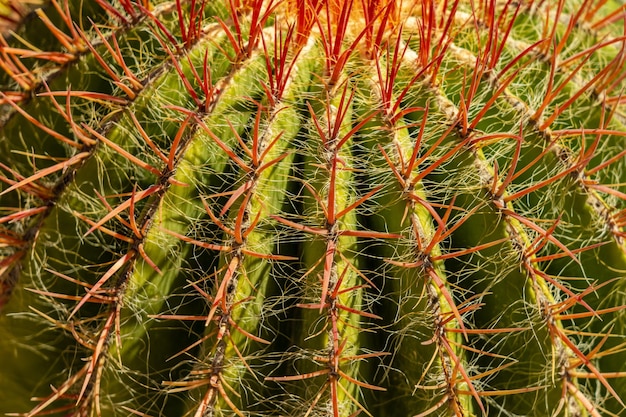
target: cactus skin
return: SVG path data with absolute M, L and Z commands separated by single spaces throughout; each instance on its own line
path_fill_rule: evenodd
M 613 1 L 501 2 L 220 0 L 214 1 L 54 0 L 34 12 L 11 2 L 16 31 L 3 35 L 0 50 L 0 412 L 7 415 L 124 416 L 599 416 L 626 415 L 626 341 L 626 108 L 626 10 Z

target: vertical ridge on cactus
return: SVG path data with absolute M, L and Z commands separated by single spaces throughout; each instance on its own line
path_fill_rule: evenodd
M 554 2 L 391 0 L 54 0 L 35 4 L 6 0 L 0 10 L 9 26 L 0 40 L 0 414 L 18 416 L 408 416 L 626 416 L 626 244 L 626 109 L 626 8 L 617 1 L 565 0 Z

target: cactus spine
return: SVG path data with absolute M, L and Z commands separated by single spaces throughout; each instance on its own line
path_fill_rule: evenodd
M 0 39 L 0 410 L 8 415 L 101 416 L 128 415 L 163 416 L 606 416 L 626 414 L 626 312 L 626 115 L 623 94 L 626 83 L 626 9 L 618 1 L 562 0 L 557 2 L 338 0 L 57 0 L 41 3 L 2 2 L 7 27 Z

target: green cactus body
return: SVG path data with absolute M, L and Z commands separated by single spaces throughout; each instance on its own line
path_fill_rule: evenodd
M 626 79 L 625 8 L 613 1 L 503 2 L 222 0 L 210 1 L 58 0 L 42 3 L 0 2 L 5 22 L 0 50 L 0 414 L 30 416 L 409 416 L 626 416 L 626 285 L 626 115 L 623 95 Z

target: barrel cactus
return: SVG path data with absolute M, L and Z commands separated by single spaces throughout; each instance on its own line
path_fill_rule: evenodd
M 0 46 L 0 413 L 16 416 L 605 416 L 626 415 L 626 89 L 626 6 L 612 0 L 511 1 L 351 0 L 62 0 L 23 2 L 4 0 L 5 23 Z

